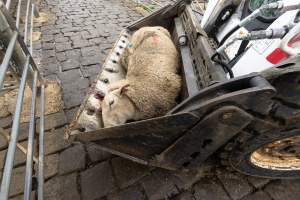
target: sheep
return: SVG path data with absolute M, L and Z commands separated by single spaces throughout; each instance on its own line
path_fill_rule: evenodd
M 108 68 L 104 68 L 99 78 L 96 83 L 95 90 L 96 93 L 100 94 L 100 96 L 104 97 L 108 92 L 108 88 L 109 84 L 116 82 L 122 79 L 124 79 L 125 75 L 125 71 L 121 68 L 110 68 L 106 67 Z M 111 66 L 114 67 L 114 65 Z
M 123 55 L 121 59 L 121 64 L 126 70 L 128 65 L 128 60 L 131 54 L 142 44 L 144 40 L 156 34 L 158 34 L 163 38 L 167 38 L 165 39 L 171 38 L 171 36 L 169 32 L 164 28 L 159 26 L 156 26 L 152 27 L 143 27 L 136 31 L 132 37 L 131 36 L 130 41 L 124 51 Z M 174 53 L 174 44 L 172 43 L 166 43 L 162 46 L 160 46 L 160 51 L 164 52 L 168 52 L 171 48 Z M 151 44 L 147 44 L 147 48 L 152 48 Z M 173 60 L 176 61 L 176 60 L 177 59 Z
M 118 81 L 124 78 L 125 74 L 124 70 L 120 67 L 118 63 L 116 62 L 109 61 L 105 66 L 97 81 L 96 82 L 90 92 L 85 108 L 81 114 L 78 121 L 79 127 L 86 132 L 87 131 L 91 131 L 96 130 L 102 127 L 101 110 L 102 112 L 101 105 L 103 100 L 105 96 L 108 92 L 108 87 L 110 83 L 113 83 Z
M 93 131 L 99 129 L 103 126 L 102 123 L 102 121 L 98 119 L 101 119 L 101 114 L 99 115 L 100 114 L 96 112 L 90 113 L 90 110 L 86 109 L 87 110 L 83 110 L 78 119 L 77 124 L 78 122 L 77 128 L 82 132 L 86 132 Z
M 77 123 L 76 127 L 77 127 L 81 130 L 85 131 L 90 131 L 98 129 L 102 127 L 101 110 L 101 104 L 105 96 L 108 92 L 108 85 L 118 81 L 125 78 L 125 71 L 120 63 L 125 47 L 128 42 L 129 35 L 125 32 L 121 37 L 119 42 L 115 46 L 114 50 L 112 51 L 104 65 L 101 74 L 97 78 L 96 82 L 94 83 L 92 88 L 91 88 L 84 108 L 80 114 Z
M 87 100 L 86 107 L 87 110 L 95 112 L 101 112 L 101 103 L 105 96 L 108 92 L 108 85 L 111 83 L 117 82 L 125 77 L 124 71 L 121 68 L 120 71 L 116 71 L 114 68 L 114 71 L 111 71 L 111 69 L 104 68 L 104 69 L 100 76 L 99 81 L 98 79 L 94 87 L 92 88 L 91 93 Z
M 128 65 L 126 79 L 125 79 L 109 85 L 109 93 L 104 97 L 104 101 L 102 103 L 102 116 L 105 128 L 122 124 L 129 120 L 137 120 L 150 118 L 160 116 L 168 112 L 171 108 L 175 106 L 177 97 L 181 88 L 181 77 L 177 74 L 178 70 L 178 54 L 176 48 L 171 40 L 170 35 L 167 30 L 161 27 L 144 27 L 135 32 L 132 37 L 132 41 L 136 46 L 133 45 L 131 50 L 129 50 L 129 55 L 127 59 Z

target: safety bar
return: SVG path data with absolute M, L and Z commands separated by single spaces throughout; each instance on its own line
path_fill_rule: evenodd
M 8 148 L 4 165 L 0 191 L 0 200 L 6 200 L 9 198 L 9 194 L 14 163 L 15 158 L 16 148 L 19 148 L 22 152 L 27 154 L 26 159 L 24 194 L 24 200 L 31 200 L 32 190 L 37 190 L 37 199 L 42 200 L 43 198 L 43 189 L 44 175 L 43 171 L 44 161 L 44 125 L 45 121 L 44 116 L 45 100 L 44 102 L 45 90 L 44 82 L 38 69 L 32 57 L 33 51 L 33 37 L 32 39 L 34 21 L 33 18 L 36 12 L 36 8 L 34 4 L 31 0 L 27 0 L 26 7 L 26 12 L 24 28 L 24 37 L 23 39 L 19 31 L 22 5 L 21 4 L 22 0 L 18 0 L 16 16 L 15 20 L 10 16 L 9 12 L 11 0 L 7 0 L 5 6 L 3 2 L 0 2 L 0 42 L 5 48 L 5 54 L 0 67 L 0 95 L 8 91 L 5 82 L 5 78 L 8 70 L 11 70 L 16 78 L 21 80 L 15 82 L 19 83 L 17 98 L 11 131 L 10 135 L 5 135 L 9 142 Z M 31 106 L 29 120 L 29 125 L 27 147 L 27 151 L 18 144 L 18 137 L 20 133 L 20 122 L 24 96 L 26 85 L 30 86 L 32 91 L 31 102 Z M 38 146 L 38 159 L 35 159 L 34 152 L 34 146 L 36 134 L 36 123 L 37 97 L 40 97 L 40 114 Z M 37 177 L 37 188 L 33 188 L 33 176 Z M 37 173 L 33 170 L 35 161 L 38 167 Z M 0 129 L 0 133 L 5 134 L 2 129 Z

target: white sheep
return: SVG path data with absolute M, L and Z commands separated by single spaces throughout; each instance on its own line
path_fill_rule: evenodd
M 99 113 L 93 111 L 92 114 L 90 110 L 86 109 L 84 110 L 83 110 L 79 117 L 77 122 L 79 126 L 78 127 L 79 131 L 83 132 L 87 132 L 96 130 L 101 128 L 102 127 L 103 127 L 101 119 L 101 113 L 99 116 Z
M 77 125 L 81 130 L 88 131 L 96 130 L 102 127 L 101 110 L 101 103 L 105 96 L 108 92 L 108 88 L 109 84 L 113 83 L 125 78 L 125 69 L 121 66 L 120 61 L 126 46 L 128 43 L 129 36 L 127 33 L 123 33 L 115 47 L 111 52 L 107 59 L 107 60 L 103 66 L 103 69 L 101 73 L 97 78 L 95 83 L 91 89 L 84 108 L 79 117 L 77 123 Z
M 167 30 L 161 27 L 144 27 L 135 32 L 132 37 L 132 41 L 136 41 L 129 52 L 129 55 L 127 60 L 128 66 L 126 79 L 117 82 L 110 85 L 110 92 L 106 95 L 102 104 L 102 116 L 104 124 L 104 127 L 115 126 L 124 123 L 129 120 L 137 120 L 160 116 L 164 114 L 175 106 L 177 97 L 181 88 L 181 77 L 177 74 L 178 70 L 178 54 L 176 48 L 173 43 Z

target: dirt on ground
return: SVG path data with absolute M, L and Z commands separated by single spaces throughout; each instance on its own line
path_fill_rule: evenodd
M 55 81 L 51 81 L 47 80 L 45 82 L 45 113 L 46 115 L 58 112 L 62 110 L 63 108 L 63 104 L 60 85 Z M 4 96 L 0 97 L 0 117 L 4 117 L 9 115 L 13 115 L 15 111 L 15 107 L 17 99 L 18 89 L 15 89 L 5 94 Z M 26 86 L 25 92 L 24 95 L 24 100 L 22 112 L 20 121 L 21 123 L 28 122 L 29 122 L 31 105 L 32 92 L 29 86 Z M 37 96 L 36 105 L 36 116 L 38 117 L 40 113 L 40 98 L 41 97 Z

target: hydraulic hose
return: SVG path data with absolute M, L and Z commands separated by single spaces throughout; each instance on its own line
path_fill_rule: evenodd
M 217 52 L 213 54 L 211 58 L 212 61 L 220 65 L 221 65 L 224 70 L 224 71 L 229 73 L 229 77 L 232 78 L 234 78 L 234 75 L 232 69 L 225 63 L 221 60 L 216 57 L 219 56 L 220 56 Z

